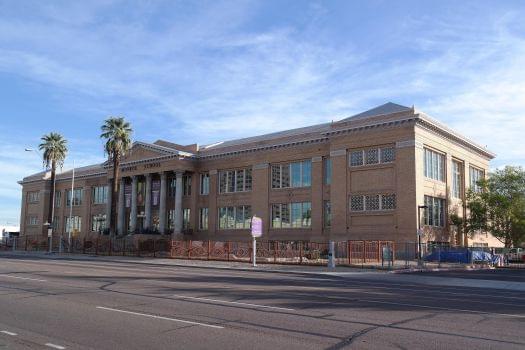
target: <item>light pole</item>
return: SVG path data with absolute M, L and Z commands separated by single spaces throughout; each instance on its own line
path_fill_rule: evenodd
M 49 246 L 48 253 L 51 254 L 52 252 L 52 237 L 54 226 L 54 216 L 55 202 L 56 200 L 54 196 L 55 194 L 56 181 L 56 177 L 53 178 L 52 188 L 52 192 L 53 200 L 51 204 L 51 222 L 47 222 L 42 225 L 48 227 L 47 232 L 48 230 L 48 242 Z M 26 148 L 25 151 L 28 152 L 34 152 L 38 154 L 40 158 L 42 158 L 40 153 L 36 150 L 31 148 Z
M 420 213 L 421 209 L 426 209 L 429 207 L 426 205 L 418 205 L 418 230 L 417 234 L 418 244 L 418 266 L 420 266 L 422 265 L 421 254 L 421 237 L 422 233 L 421 226 L 421 215 Z
M 73 160 L 72 178 L 71 189 L 71 194 L 70 207 L 69 218 L 68 239 L 68 252 L 71 253 L 71 239 L 73 226 L 72 221 L 72 213 L 74 194 L 74 189 L 75 169 L 75 161 Z M 67 199 L 66 197 L 66 201 L 67 203 Z

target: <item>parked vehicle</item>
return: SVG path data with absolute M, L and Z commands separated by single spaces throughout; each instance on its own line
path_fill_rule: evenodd
M 525 249 L 523 248 L 512 248 L 509 250 L 508 257 L 508 261 L 511 262 L 525 262 Z

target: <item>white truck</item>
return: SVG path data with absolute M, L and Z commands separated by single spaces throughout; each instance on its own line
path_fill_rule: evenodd
M 525 262 L 525 249 L 523 248 L 511 248 L 507 256 L 509 262 Z

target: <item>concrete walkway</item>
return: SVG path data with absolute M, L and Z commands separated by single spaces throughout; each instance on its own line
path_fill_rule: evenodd
M 525 282 L 518 282 L 483 279 L 477 279 L 420 275 L 416 273 L 399 273 L 399 270 L 390 271 L 371 268 L 365 268 L 342 266 L 337 266 L 334 270 L 324 266 L 259 264 L 255 267 L 248 263 L 240 262 L 172 259 L 166 258 L 148 258 L 113 256 L 100 256 L 69 254 L 49 254 L 38 252 L 0 252 L 0 258 L 29 258 L 63 260 L 79 260 L 149 265 L 150 266 L 168 266 L 190 268 L 215 269 L 238 271 L 245 271 L 292 274 L 311 275 L 349 279 L 358 278 L 372 281 L 399 282 L 426 285 L 504 290 L 525 291 Z M 406 272 L 431 271 L 442 271 L 451 270 L 450 266 L 438 269 L 433 266 L 423 270 L 406 270 Z M 459 269 L 455 264 L 456 269 L 468 274 L 471 270 L 463 268 Z

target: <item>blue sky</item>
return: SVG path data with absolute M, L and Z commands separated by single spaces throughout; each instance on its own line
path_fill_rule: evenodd
M 19 222 L 20 188 L 16 181 L 43 168 L 37 154 L 24 152 L 24 148 L 37 146 L 41 135 L 50 131 L 60 132 L 69 140 L 70 158 L 65 162 L 68 168 L 73 158 L 81 165 L 102 161 L 104 157 L 98 127 L 108 115 L 124 115 L 135 128 L 134 139 L 152 142 L 160 138 L 179 143 L 207 143 L 340 119 L 389 101 L 415 106 L 497 153 L 493 166 L 498 167 L 506 164 L 525 165 L 525 114 L 525 2 L 521 1 L 212 1 L 0 1 L 0 156 L 0 224 Z

